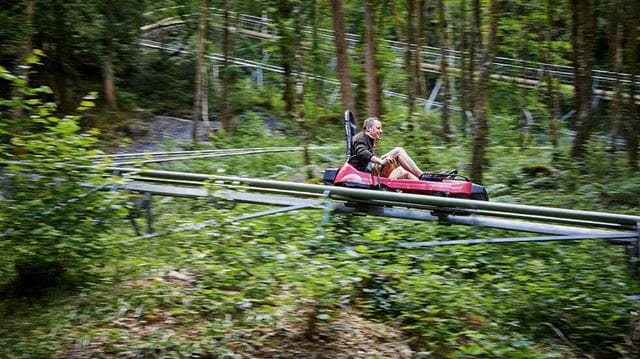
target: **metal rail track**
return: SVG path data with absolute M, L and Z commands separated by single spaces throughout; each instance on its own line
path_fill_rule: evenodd
M 111 167 L 110 171 L 133 174 L 140 179 L 148 178 L 209 183 L 236 184 L 242 184 L 253 188 L 274 190 L 293 191 L 308 195 L 322 195 L 328 198 L 342 201 L 369 202 L 382 205 L 395 205 L 409 207 L 432 206 L 426 208 L 440 209 L 445 212 L 469 211 L 485 215 L 499 216 L 504 213 L 510 215 L 538 216 L 542 219 L 556 218 L 564 220 L 570 220 L 592 226 L 596 226 L 600 223 L 621 228 L 637 230 L 640 222 L 640 216 L 588 211 L 573 210 L 558 208 L 470 200 L 442 197 L 380 191 L 290 182 L 249 178 L 154 170 L 142 170 L 137 168 Z
M 261 62 L 234 57 L 230 57 L 226 60 L 230 63 L 245 67 L 260 69 L 277 73 L 284 74 L 284 68 L 266 64 Z M 150 40 L 138 40 L 138 44 L 145 47 L 182 53 L 185 55 L 192 52 L 175 46 L 163 44 L 159 42 Z M 319 81 L 338 87 L 339 83 L 337 79 L 323 77 L 305 72 L 299 74 L 294 72 L 294 74 L 299 75 L 307 79 Z M 383 90 L 383 96 L 405 100 L 409 97 L 401 93 L 387 90 Z M 443 105 L 439 102 L 419 97 L 415 97 L 416 102 L 424 104 L 428 103 L 434 107 L 441 108 Z M 213 60 L 220 61 L 224 60 L 223 54 L 209 53 L 206 57 Z M 461 107 L 449 104 L 448 108 L 455 111 L 459 111 Z M 357 87 L 354 83 L 353 87 Z
M 498 56 L 495 60 L 493 73 L 499 79 L 504 79 L 508 76 L 508 80 L 519 82 L 524 86 L 533 87 L 541 84 L 542 72 L 547 71 L 562 83 L 572 87 L 573 81 L 573 70 L 571 66 L 524 60 Z M 238 19 L 238 25 L 246 34 L 261 38 L 277 36 L 277 32 L 273 26 L 274 22 L 270 18 L 230 12 Z M 604 70 L 593 70 L 594 88 L 596 92 L 607 97 L 611 96 L 617 80 L 622 84 L 628 84 L 632 82 L 632 75 L 625 73 L 616 73 Z M 435 72 L 439 71 L 438 65 L 442 58 L 440 47 L 423 46 L 421 50 L 423 61 L 422 67 L 424 71 Z M 141 29 L 150 34 L 163 28 L 168 28 L 172 29 L 184 23 L 185 19 L 194 17 L 195 14 L 185 14 L 178 17 L 165 18 L 152 24 L 144 25 Z M 383 40 L 384 47 L 402 57 L 407 47 L 405 43 L 391 40 Z M 467 55 L 457 50 L 447 49 L 448 59 L 453 69 L 462 56 Z M 325 42 L 332 44 L 333 40 L 333 30 L 322 29 L 316 29 Z M 347 33 L 347 40 L 352 46 L 360 42 L 360 37 L 355 34 Z M 223 14 L 221 9 L 210 7 L 213 17 L 219 20 Z M 302 31 L 309 34 L 314 30 L 307 26 Z M 155 13 L 162 12 L 163 8 L 152 12 Z
M 94 156 L 90 158 L 95 162 L 108 161 L 114 165 L 145 165 L 155 163 L 217 157 L 240 155 L 262 154 L 284 152 L 302 151 L 303 147 L 276 147 L 254 148 L 232 149 L 209 150 L 191 151 L 159 152 L 118 154 Z M 333 146 L 310 146 L 308 150 L 318 150 L 334 148 Z
M 247 214 L 226 221 L 233 222 L 269 215 L 305 209 L 324 208 L 326 220 L 328 211 L 425 221 L 436 221 L 440 223 L 494 228 L 506 230 L 542 234 L 543 236 L 399 243 L 396 248 L 406 249 L 438 246 L 560 241 L 603 240 L 626 246 L 627 253 L 637 253 L 640 241 L 640 216 L 636 216 L 588 211 L 579 211 L 557 208 L 517 205 L 397 193 L 246 178 L 163 171 L 146 171 L 128 168 L 111 168 L 117 173 L 127 173 L 134 182 L 125 185 L 123 189 L 145 193 L 149 203 L 152 194 L 166 196 L 216 198 L 234 202 L 255 203 L 281 207 Z M 179 226 L 166 231 L 141 235 L 127 242 L 188 230 L 195 230 L 222 224 L 217 221 L 208 221 L 200 224 Z M 151 208 L 147 207 L 149 225 L 151 229 Z

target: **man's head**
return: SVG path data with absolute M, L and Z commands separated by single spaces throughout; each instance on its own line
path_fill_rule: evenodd
M 365 120 L 363 125 L 366 133 L 371 137 L 376 140 L 379 140 L 382 134 L 382 126 L 380 120 L 376 117 L 370 117 Z

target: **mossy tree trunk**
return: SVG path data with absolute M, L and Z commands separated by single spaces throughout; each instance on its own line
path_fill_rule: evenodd
M 488 117 L 490 90 L 490 79 L 491 69 L 495 55 L 495 50 L 497 42 L 498 20 L 501 8 L 501 0 L 491 0 L 489 15 L 490 23 L 487 41 L 484 48 L 479 69 L 478 81 L 476 89 L 478 95 L 475 102 L 475 117 L 472 156 L 471 175 L 473 182 L 482 183 L 483 175 L 483 169 L 485 161 L 485 151 L 489 136 Z
M 346 38 L 346 33 L 344 21 L 344 11 L 342 3 L 342 0 L 331 0 L 333 28 L 334 32 L 334 40 L 336 52 L 336 62 L 338 77 L 340 84 L 342 102 L 344 107 L 351 110 L 354 115 L 357 115 L 356 105 L 352 87 L 352 82 L 350 66 L 348 55 L 348 50 Z

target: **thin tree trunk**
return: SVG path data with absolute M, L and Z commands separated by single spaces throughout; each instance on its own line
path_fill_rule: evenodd
M 198 139 L 198 127 L 202 117 L 202 113 L 204 98 L 204 79 L 206 62 L 204 58 L 205 54 L 206 42 L 207 14 L 208 5 L 206 0 L 199 0 L 199 20 L 196 67 L 195 72 L 195 90 L 194 103 L 192 113 L 192 119 L 193 123 L 192 128 L 192 140 L 195 144 Z
M 416 41 L 414 25 L 415 0 L 406 0 L 407 19 L 406 28 L 406 36 L 404 60 L 405 79 L 407 96 L 407 115 L 408 119 L 412 119 L 415 108 L 415 94 L 416 90 L 415 83 L 415 68 L 414 70 L 415 59 L 412 54 L 412 50 Z
M 460 64 L 461 74 L 460 87 L 462 95 L 460 102 L 461 106 L 460 119 L 460 130 L 463 137 L 466 138 L 467 126 L 467 112 L 469 109 L 469 98 L 470 96 L 468 74 L 469 69 L 467 64 L 469 45 L 468 37 L 469 33 L 467 30 L 467 13 L 466 4 L 467 0 L 460 0 L 460 11 L 461 15 L 460 20 L 460 29 L 459 34 L 461 38 L 460 45 L 461 43 L 461 60 Z
M 230 102 L 231 80 L 228 70 L 229 64 L 229 59 L 231 55 L 231 43 L 229 27 L 230 27 L 229 14 L 229 4 L 230 0 L 223 0 L 223 23 L 224 21 L 223 30 L 222 43 L 223 59 L 221 67 L 221 96 L 222 94 L 221 124 L 224 130 L 230 133 L 234 132 L 233 131 L 232 114 Z
M 202 85 L 203 96 L 202 105 L 202 121 L 203 119 L 205 129 L 209 133 L 211 132 L 211 128 L 209 116 L 209 82 L 208 65 L 206 61 L 203 67 L 203 71 L 202 78 L 203 78 Z
M 23 65 L 28 57 L 30 56 L 33 50 L 32 43 L 33 23 L 35 11 L 35 0 L 27 0 L 25 3 L 25 22 L 24 26 L 27 28 L 25 37 L 18 51 L 18 59 L 17 63 L 19 64 L 18 71 L 19 76 L 27 83 L 29 82 L 29 69 Z M 14 120 L 21 118 L 23 113 L 22 108 L 15 106 L 11 112 L 11 118 Z M 11 87 L 11 97 L 19 97 L 19 93 L 23 89 L 16 87 Z
M 560 125 L 559 118 L 559 104 L 558 91 L 555 79 L 549 67 L 545 67 L 545 72 L 547 105 L 550 113 L 549 130 L 549 136 L 552 146 L 556 147 L 558 143 L 558 133 Z M 552 50 L 551 47 L 553 25 L 554 23 L 554 5 L 553 0 L 547 0 L 546 4 L 547 18 L 547 24 L 545 27 L 545 42 L 543 58 L 547 61 Z
M 322 51 L 320 47 L 320 38 L 318 29 L 320 28 L 320 12 L 319 5 L 320 1 L 316 0 L 312 0 L 311 22 L 312 26 L 311 43 L 312 43 L 311 50 L 311 56 L 312 60 L 311 65 L 313 73 L 322 75 L 325 65 L 322 58 Z M 310 85 L 312 92 L 318 106 L 322 98 L 324 98 L 323 84 L 319 81 L 312 81 Z
M 400 22 L 400 17 L 399 12 L 396 5 L 396 1 L 391 1 L 391 6 L 394 25 L 396 36 L 398 42 L 405 42 L 406 44 L 406 37 L 403 30 L 401 20 Z
M 57 29 L 49 39 L 50 43 L 46 44 L 52 48 L 45 59 L 46 63 L 49 82 L 53 92 L 53 96 L 56 103 L 58 112 L 64 114 L 70 113 L 74 110 L 73 97 L 73 73 L 71 63 L 72 54 L 71 35 L 67 26 L 67 14 L 64 7 L 61 3 L 60 6 L 56 6 L 54 10 L 54 16 Z
M 440 63 L 440 70 L 442 85 L 442 104 L 441 119 L 443 140 L 445 144 L 450 144 L 451 140 L 451 134 L 449 114 L 449 102 L 450 96 L 448 70 L 447 66 L 448 60 L 448 53 L 447 48 L 448 44 L 447 35 L 447 25 L 445 15 L 444 0 L 438 0 L 438 28 L 439 42 L 441 50 Z
M 477 82 L 476 73 L 476 66 L 478 62 L 478 49 L 483 49 L 481 27 L 481 9 L 479 0 L 472 0 L 472 5 L 471 38 L 470 54 L 468 78 L 469 88 L 469 92 L 471 95 L 469 98 L 471 108 L 475 109 L 476 96 L 478 96 L 478 91 L 476 91 Z
M 622 27 L 623 23 L 620 19 L 622 12 L 623 2 L 620 0 L 613 0 L 609 19 L 610 33 L 610 62 L 612 65 L 612 70 L 615 74 L 614 93 L 611 103 L 611 126 L 610 152 L 615 153 L 617 149 L 616 143 L 620 124 L 621 102 L 621 87 L 620 74 L 622 63 L 622 49 L 621 44 L 623 28 Z
M 527 106 L 527 99 L 529 90 L 520 86 L 516 83 L 516 77 L 513 77 L 512 85 L 514 93 L 518 94 L 520 105 L 520 110 L 519 119 L 520 123 L 519 128 L 518 143 L 518 147 L 522 149 L 526 147 L 527 143 L 527 138 L 530 133 L 530 128 L 527 117 L 525 115 L 525 110 Z M 526 6 L 523 14 L 526 18 L 522 35 L 523 39 L 522 46 L 519 50 L 520 54 L 520 59 L 523 59 L 523 63 L 526 68 L 529 54 L 528 48 L 529 44 L 529 36 L 530 26 L 529 19 L 530 19 L 528 6 Z M 524 73 L 526 70 L 522 69 Z
M 638 113 L 638 107 L 635 101 L 635 97 L 638 91 L 637 87 L 638 75 L 638 43 L 637 20 L 640 13 L 640 0 L 631 0 L 629 15 L 627 19 L 628 35 L 627 45 L 628 51 L 627 61 L 628 65 L 628 71 L 631 77 L 631 81 L 629 88 L 628 116 L 625 122 L 626 124 L 625 128 L 628 159 L 631 168 L 638 169 L 638 146 L 640 131 L 640 116 Z
M 380 117 L 381 113 L 380 102 L 381 104 L 377 70 L 376 55 L 375 30 L 374 16 L 375 12 L 375 7 L 374 0 L 366 0 L 365 9 L 365 45 L 366 49 L 365 54 L 365 66 L 367 90 L 367 111 L 369 117 Z
M 295 42 L 300 34 L 293 34 L 290 28 L 288 28 L 287 23 L 292 18 L 292 6 L 290 2 L 278 2 L 277 20 L 278 34 L 278 42 L 281 54 L 281 65 L 283 69 L 284 88 L 282 97 L 285 104 L 285 111 L 291 118 L 295 117 L 294 110 L 296 97 L 295 80 L 293 74 L 295 52 L 293 48 Z
M 113 12 L 113 0 L 106 0 L 104 6 L 106 21 L 106 26 L 104 42 L 104 49 L 102 69 L 103 77 L 103 88 L 105 101 L 109 110 L 113 112 L 118 117 L 119 108 L 118 110 L 116 91 L 114 81 L 114 66 L 113 62 L 114 58 L 114 43 L 112 34 L 115 29 L 115 24 Z
M 60 47 L 56 49 L 56 57 L 55 61 L 59 61 L 58 64 L 54 65 L 55 70 L 54 75 L 55 82 L 54 95 L 57 91 L 57 102 L 58 112 L 65 114 L 71 113 L 74 109 L 73 90 L 73 76 L 71 64 L 71 45 L 69 37 L 64 39 L 58 39 L 59 41 L 56 45 Z
M 340 84 L 342 102 L 344 107 L 356 115 L 356 106 L 355 99 L 353 95 L 351 74 L 347 50 L 346 33 L 344 22 L 344 12 L 342 4 L 342 0 L 331 0 L 332 10 L 332 18 L 334 30 L 334 39 L 336 51 L 336 60 L 338 76 Z
M 303 149 L 303 160 L 305 165 L 309 165 L 311 162 L 308 147 L 308 138 L 307 133 L 308 131 L 305 120 L 304 95 L 304 83 L 302 75 L 303 69 L 303 64 L 302 41 L 301 37 L 302 33 L 302 19 L 300 3 L 294 3 L 293 7 L 294 29 L 294 33 L 300 35 L 295 37 L 294 44 L 294 69 L 296 85 L 295 108 L 295 115 L 294 117 L 299 126 L 299 135 Z
M 421 66 L 423 62 L 422 53 L 422 48 L 425 44 L 425 4 L 428 1 L 422 0 L 417 0 L 416 9 L 416 25 L 415 32 L 416 44 L 414 66 L 414 76 L 416 95 L 422 97 L 426 96 L 426 84 L 423 71 L 422 72 Z
M 103 62 L 103 89 L 106 103 L 109 110 L 115 113 L 119 113 L 119 109 L 117 103 L 117 98 L 115 92 L 116 92 L 114 82 L 113 54 L 113 43 L 112 39 L 107 39 L 105 42 L 105 50 Z
M 593 0 L 572 0 L 571 2 L 574 15 L 574 31 L 572 31 L 574 47 L 574 79 L 577 103 L 577 108 L 575 124 L 575 135 L 571 150 L 571 154 L 574 158 L 583 156 L 584 147 L 590 136 L 591 129 L 593 124 L 591 117 L 592 83 L 593 46 L 595 27 L 595 22 L 594 5 Z
M 490 20 L 490 24 L 487 42 L 484 48 L 479 70 L 478 83 L 476 87 L 478 95 L 475 105 L 475 118 L 473 144 L 471 172 L 471 176 L 474 182 L 482 183 L 483 175 L 483 168 L 485 160 L 485 150 L 488 139 L 489 132 L 488 123 L 488 111 L 490 91 L 490 75 L 491 69 L 495 55 L 495 50 L 497 41 L 498 21 L 501 7 L 500 0 L 491 0 L 490 10 L 489 14 Z

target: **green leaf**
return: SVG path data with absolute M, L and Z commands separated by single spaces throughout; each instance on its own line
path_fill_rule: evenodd
M 25 60 L 26 63 L 30 65 L 33 64 L 35 64 L 39 62 L 39 57 L 35 55 L 29 55 Z
M 91 101 L 81 101 L 80 104 L 81 107 L 93 108 L 95 105 L 95 103 Z

